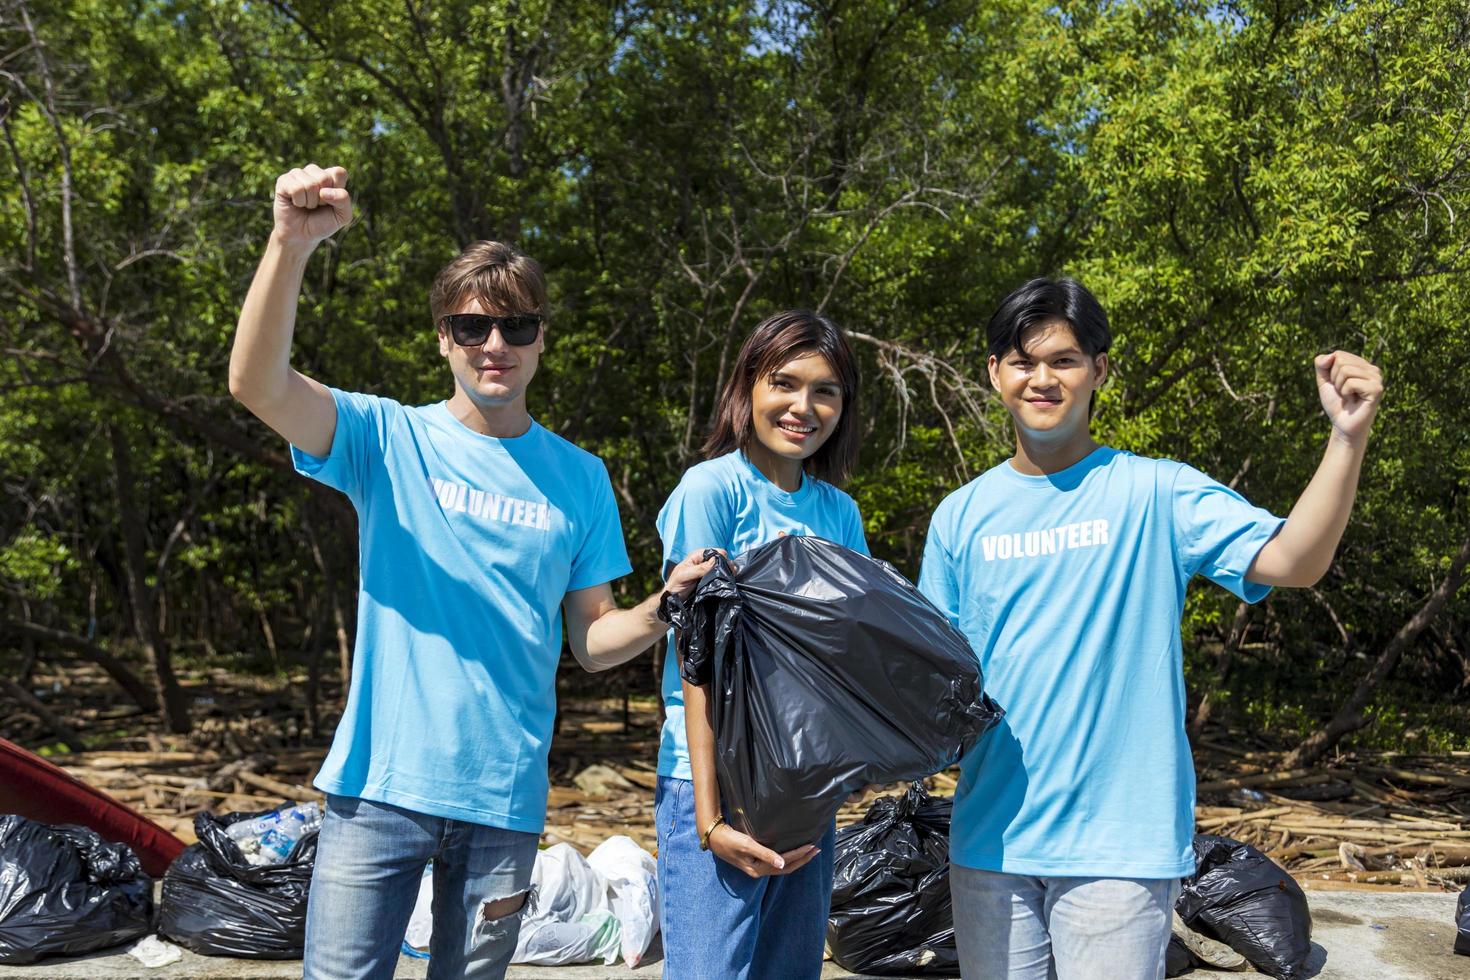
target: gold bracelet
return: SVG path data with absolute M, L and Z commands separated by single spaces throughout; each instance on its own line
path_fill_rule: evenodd
M 707 829 L 701 834 L 699 847 L 703 851 L 709 851 L 709 838 L 716 828 L 726 822 L 723 813 L 712 820 Z

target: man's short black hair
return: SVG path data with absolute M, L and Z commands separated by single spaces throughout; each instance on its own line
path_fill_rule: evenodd
M 1000 359 L 1013 350 L 1024 352 L 1023 337 L 1030 330 L 1056 320 L 1068 322 L 1080 348 L 1091 358 L 1110 348 L 1111 334 L 1106 314 L 1092 293 L 1073 278 L 1053 279 L 1040 277 L 1028 281 L 1005 297 L 987 324 L 988 354 Z

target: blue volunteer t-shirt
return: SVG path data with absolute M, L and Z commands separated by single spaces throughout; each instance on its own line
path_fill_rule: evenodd
M 1259 601 L 1270 589 L 1244 580 L 1253 559 L 1284 522 L 1187 465 L 1103 447 L 1064 471 L 1044 476 L 1023 475 L 1004 462 L 947 497 L 934 513 L 926 544 L 919 587 L 968 637 L 979 658 L 987 691 L 1006 709 L 1006 717 L 965 756 L 955 799 L 950 858 L 963 867 L 1024 875 L 1170 878 L 1193 874 L 1195 776 L 1184 727 L 1185 698 L 1180 630 L 1187 582 L 1199 572 L 1249 602 Z
M 864 554 L 869 554 L 857 505 L 843 490 L 804 474 L 800 488 L 788 494 L 765 477 L 742 452 L 738 451 L 690 467 L 665 503 L 657 519 L 666 571 L 697 549 L 722 547 L 731 558 L 785 534 L 821 537 Z M 663 670 L 662 689 L 665 711 L 657 770 L 660 775 L 691 779 L 678 658 L 671 631 Z
M 630 571 L 613 492 L 603 462 L 533 422 L 525 435 L 504 439 L 476 434 L 453 417 L 444 403 L 411 408 L 384 398 L 333 390 L 338 419 L 330 455 L 316 458 L 292 447 L 297 471 L 346 493 L 359 515 L 361 583 L 354 667 L 346 709 L 315 785 L 326 792 L 393 804 L 413 811 L 524 832 L 542 831 L 548 790 L 547 757 L 555 709 L 554 678 L 562 642 L 561 602 L 568 591 L 604 584 Z

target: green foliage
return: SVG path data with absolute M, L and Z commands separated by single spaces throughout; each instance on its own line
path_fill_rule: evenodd
M 1389 385 L 1355 514 L 1332 574 L 1314 593 L 1279 593 L 1255 613 L 1229 698 L 1253 724 L 1308 728 L 1329 710 L 1439 579 L 1470 526 L 1470 383 L 1467 379 L 1470 15 L 1457 3 L 1032 3 L 591 3 L 569 0 L 229 4 L 210 0 L 0 0 L 7 64 L 0 191 L 0 487 L 0 600 L 45 624 L 121 641 L 130 634 L 116 481 L 105 424 L 119 424 L 132 451 L 154 603 L 171 642 L 192 656 L 260 657 L 270 632 L 283 657 L 318 657 L 353 606 L 354 521 L 342 501 L 289 474 L 281 444 L 228 398 L 224 372 L 237 309 L 268 230 L 271 183 L 282 169 L 309 161 L 348 167 L 359 220 L 313 259 L 299 310 L 293 363 L 323 382 L 420 403 L 450 393 L 426 311 L 428 283 L 461 243 L 484 236 L 514 239 L 548 268 L 555 311 L 531 409 L 544 424 L 604 457 L 618 491 L 639 594 L 657 584 L 657 508 L 697 451 L 734 348 L 759 317 L 788 306 L 819 307 L 852 330 L 864 367 L 862 467 L 852 483 L 875 551 L 915 574 L 930 511 L 944 494 L 1010 453 L 1008 420 L 985 390 L 984 322 L 1003 293 L 1032 275 L 1076 274 L 1100 296 L 1113 322 L 1112 380 L 1098 401 L 1097 435 L 1133 452 L 1182 458 L 1284 513 L 1311 476 L 1327 433 L 1312 387 L 1311 355 L 1335 345 L 1360 351 L 1383 366 Z M 1464 602 L 1438 621 L 1403 668 L 1457 705 L 1468 700 Z M 1185 626 L 1191 687 L 1220 685 L 1209 655 L 1233 617 L 1234 599 L 1205 585 L 1191 592 Z

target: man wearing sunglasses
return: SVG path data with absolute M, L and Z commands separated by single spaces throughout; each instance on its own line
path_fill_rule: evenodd
M 352 219 L 344 169 L 309 166 L 281 175 L 275 187 L 273 232 L 242 309 L 230 363 L 230 390 L 249 410 L 290 442 L 297 470 L 347 494 L 359 515 L 361 583 L 355 656 L 347 706 L 315 785 L 328 795 L 310 895 L 305 972 L 307 978 L 391 977 L 425 864 L 435 862 L 430 977 L 501 978 L 513 954 L 545 812 L 547 771 L 564 610 L 567 639 L 578 662 L 594 672 L 623 663 L 649 647 L 666 628 L 656 619 L 657 594 L 631 610 L 618 609 L 609 583 L 630 571 L 612 489 L 603 462 L 539 426 L 527 412 L 526 395 L 545 342 L 546 287 L 538 264 L 505 244 L 475 242 L 440 272 L 430 291 L 430 307 L 454 386 L 448 400 L 423 407 L 330 388 L 290 368 L 289 354 L 300 287 L 312 249 Z M 692 556 L 671 571 L 665 590 L 686 595 L 711 564 Z

